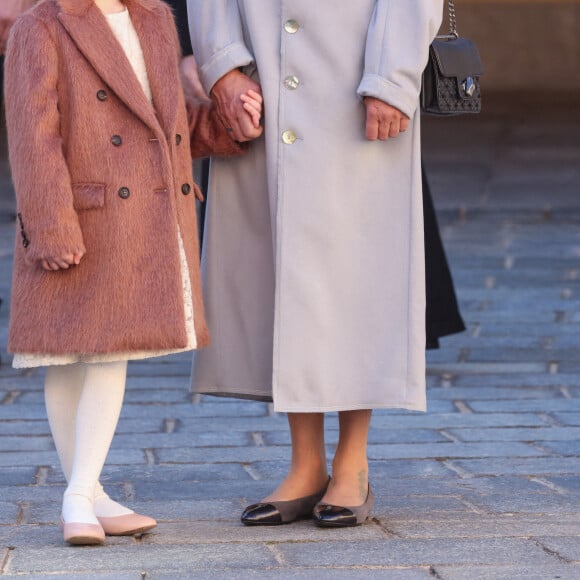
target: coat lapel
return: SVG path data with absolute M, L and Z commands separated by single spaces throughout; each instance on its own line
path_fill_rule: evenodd
M 116 40 L 105 18 L 93 0 L 58 0 L 61 8 L 58 18 L 70 37 L 101 78 L 125 104 L 132 111 L 146 124 L 154 130 L 159 130 L 160 124 L 166 136 L 172 132 L 176 116 L 179 81 L 173 67 L 167 66 L 173 45 L 165 37 L 165 22 L 161 27 L 159 20 L 160 15 L 151 0 L 126 0 L 132 21 L 140 39 L 153 96 L 154 109 L 146 97 L 132 68 L 122 48 Z

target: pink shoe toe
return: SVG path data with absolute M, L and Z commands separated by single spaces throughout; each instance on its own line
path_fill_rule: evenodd
M 116 536 L 133 535 L 145 532 L 155 527 L 157 524 L 156 520 L 150 517 L 135 513 L 111 517 L 97 517 L 106 535 Z

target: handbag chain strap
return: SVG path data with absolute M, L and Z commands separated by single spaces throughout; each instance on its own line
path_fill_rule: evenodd
M 456 12 L 455 7 L 454 0 L 448 0 L 449 27 L 449 34 L 455 36 L 456 38 L 458 37 L 457 28 Z
M 437 36 L 438 39 L 449 40 L 453 40 L 459 38 L 459 35 L 457 31 L 457 25 L 456 12 L 454 0 L 448 0 L 447 4 L 448 8 L 449 24 L 449 33 Z

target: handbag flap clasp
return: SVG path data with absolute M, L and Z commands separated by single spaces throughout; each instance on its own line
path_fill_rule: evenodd
M 483 65 L 477 48 L 473 42 L 465 38 L 456 38 L 447 40 L 439 39 L 435 39 L 431 45 L 430 50 L 442 75 L 446 77 L 455 77 L 462 80 L 468 77 L 483 75 L 484 71 Z

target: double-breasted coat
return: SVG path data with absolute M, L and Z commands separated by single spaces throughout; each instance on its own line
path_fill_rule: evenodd
M 208 332 L 202 304 L 195 206 L 196 187 L 192 178 L 191 156 L 211 153 L 235 154 L 241 150 L 209 107 L 191 108 L 188 116 L 179 78 L 179 48 L 172 13 L 161 0 L 125 0 L 141 44 L 153 97 L 153 107 L 147 99 L 128 60 L 93 0 L 44 0 L 17 21 L 11 34 L 6 61 L 6 109 L 10 160 L 15 188 L 20 228 L 15 247 L 9 347 L 12 352 L 39 353 L 102 353 L 186 348 L 187 343 L 178 236 L 181 231 L 192 287 L 197 346 L 208 344 Z M 86 248 L 86 254 L 78 266 L 55 272 L 41 269 L 40 259 L 74 251 Z
M 438 30 L 442 15 L 442 0 L 210 0 L 188 0 L 193 45 L 206 91 L 226 72 L 238 67 L 261 83 L 264 97 L 265 133 L 244 158 L 212 161 L 202 269 L 209 325 L 212 330 L 212 347 L 196 354 L 193 377 L 194 389 L 202 392 L 273 400 L 276 411 L 307 412 L 396 407 L 425 410 L 425 287 L 420 158 L 420 123 L 418 107 L 421 74 L 427 61 L 428 47 Z M 410 117 L 409 131 L 385 142 L 366 141 L 364 96 L 373 96 L 391 104 Z

